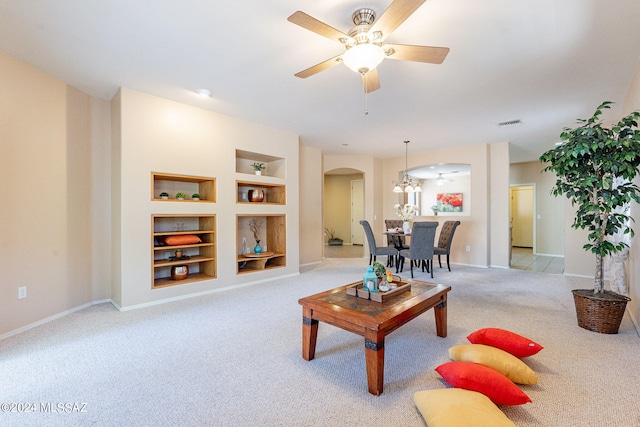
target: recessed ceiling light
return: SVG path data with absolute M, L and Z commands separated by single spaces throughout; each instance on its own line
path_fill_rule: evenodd
M 203 97 L 211 97 L 211 91 L 207 89 L 201 88 L 199 89 L 197 89 L 196 92 L 197 94 Z

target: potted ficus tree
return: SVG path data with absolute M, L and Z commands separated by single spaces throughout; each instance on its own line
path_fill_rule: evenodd
M 565 128 L 560 136 L 561 144 L 541 155 L 540 160 L 548 165 L 542 170 L 556 173 L 556 181 L 552 191 L 553 196 L 565 195 L 577 209 L 572 228 L 588 230 L 588 242 L 582 248 L 595 254 L 595 272 L 594 289 L 578 289 L 573 291 L 579 327 L 602 333 L 617 333 L 627 303 L 630 299 L 624 295 L 604 289 L 604 258 L 625 251 L 630 246 L 625 239 L 615 239 L 616 234 L 633 237 L 629 207 L 632 200 L 640 204 L 640 188 L 631 181 L 639 174 L 640 158 L 640 133 L 638 129 L 639 111 L 633 112 L 610 127 L 604 127 L 600 118 L 603 109 L 609 109 L 612 102 L 606 101 L 598 107 L 591 118 L 578 120 L 579 126 L 573 129 Z

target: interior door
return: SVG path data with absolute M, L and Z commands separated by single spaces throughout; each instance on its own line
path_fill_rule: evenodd
M 533 219 L 534 215 L 533 186 L 515 186 L 510 188 L 511 196 L 511 214 L 512 236 L 512 246 L 519 247 L 529 247 L 533 248 Z
M 364 234 L 362 225 L 358 222 L 364 219 L 364 180 L 351 180 L 351 243 L 355 245 L 364 245 Z

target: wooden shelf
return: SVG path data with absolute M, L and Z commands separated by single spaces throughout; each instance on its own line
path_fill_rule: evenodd
M 151 198 L 153 201 L 174 202 L 181 202 L 200 203 L 198 202 L 212 203 L 216 202 L 215 184 L 216 182 L 215 178 L 193 176 L 152 172 L 151 175 Z M 184 200 L 176 200 L 175 195 L 179 192 L 185 193 L 186 197 Z M 165 192 L 169 194 L 169 199 L 164 199 L 160 198 L 161 192 Z M 194 200 L 191 198 L 194 193 L 200 194 L 200 200 Z
M 237 242 L 243 237 L 252 242 L 254 238 L 248 227 L 248 222 L 253 219 L 264 221 L 260 236 L 261 246 L 273 254 L 266 257 L 255 258 L 251 258 L 238 255 L 237 260 L 237 274 L 262 271 L 286 266 L 286 215 L 278 214 L 243 214 L 237 216 Z
M 248 181 L 236 181 L 237 195 L 237 204 L 267 204 L 286 205 L 286 186 L 279 184 L 271 184 L 262 182 Z M 262 190 L 264 193 L 264 200 L 261 202 L 251 202 L 249 199 L 249 192 L 252 190 Z
M 152 227 L 152 289 L 157 288 L 178 285 L 216 278 L 216 245 L 215 241 L 216 215 L 164 214 L 158 215 L 152 215 L 151 223 Z M 196 235 L 201 239 L 200 243 L 173 245 L 160 245 L 158 241 L 169 236 L 184 236 L 187 235 Z M 171 280 L 171 266 L 189 265 L 189 274 L 187 278 L 182 280 Z M 176 250 L 180 250 L 190 259 L 176 260 L 168 259 L 174 254 Z
M 286 266 L 286 254 L 280 254 L 276 253 L 265 257 L 257 258 L 250 258 L 240 255 L 237 260 L 238 262 L 238 274 L 240 274 L 273 268 Z

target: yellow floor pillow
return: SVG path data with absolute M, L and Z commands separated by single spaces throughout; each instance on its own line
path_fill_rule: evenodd
M 478 392 L 456 388 L 440 389 L 414 392 L 414 401 L 421 414 L 429 427 L 515 427 L 514 423 L 508 419 L 504 413 L 486 396 Z

